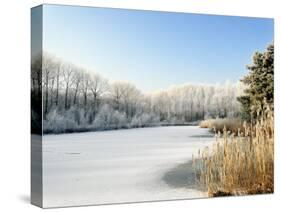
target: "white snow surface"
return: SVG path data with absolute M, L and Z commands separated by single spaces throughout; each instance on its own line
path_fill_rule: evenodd
M 133 202 L 169 200 L 206 197 L 206 193 L 195 190 L 184 188 L 174 188 L 166 184 L 162 179 L 163 175 L 172 168 L 191 159 L 192 153 L 196 154 L 199 148 L 210 145 L 215 139 L 211 137 L 206 137 L 209 133 L 207 129 L 202 129 L 196 126 L 172 126 L 168 127 L 161 127 L 129 129 L 110 131 L 79 133 L 55 135 L 43 135 L 43 207 L 55 207 Z

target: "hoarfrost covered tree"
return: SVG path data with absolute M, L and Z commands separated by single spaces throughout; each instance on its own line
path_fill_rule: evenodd
M 122 86 L 122 100 L 125 110 L 125 112 L 127 116 L 127 118 L 131 118 L 135 115 L 136 111 L 136 108 L 139 102 L 139 99 L 141 95 L 140 91 L 133 85 L 129 83 L 125 82 L 124 82 Z
M 38 55 L 33 55 L 31 59 L 31 127 L 32 133 L 37 133 L 41 134 L 42 132 L 42 81 L 42 55 L 40 54 Z
M 90 80 L 90 73 L 89 75 L 88 71 L 84 71 L 83 70 L 82 75 L 81 91 L 83 95 L 83 103 L 85 111 L 87 109 L 88 97 L 89 88 Z
M 236 116 L 240 113 L 240 106 L 236 98 L 241 95 L 241 91 L 243 87 L 242 83 L 230 83 L 211 85 L 213 84 L 186 84 L 174 86 L 166 89 L 151 93 L 144 94 L 131 83 L 123 81 L 118 81 L 110 82 L 102 76 L 96 73 L 57 59 L 50 54 L 44 52 L 44 58 L 42 68 L 42 73 L 44 97 L 44 131 L 57 133 L 66 132 L 115 129 L 138 127 L 145 127 L 161 125 L 168 125 L 183 124 L 208 118 Z M 32 84 L 36 84 L 36 63 L 33 63 Z
M 66 63 L 64 65 L 63 63 L 62 70 L 62 74 L 64 82 L 64 86 L 65 90 L 64 95 L 65 111 L 66 110 L 69 108 L 69 104 L 68 100 L 69 96 L 68 97 L 70 87 L 72 84 L 72 79 L 74 72 L 74 66 L 72 64 Z
M 59 94 L 60 84 L 61 68 L 61 63 L 62 62 L 58 61 L 57 60 L 55 73 L 56 75 L 56 93 L 55 100 L 55 104 L 58 108 L 59 100 Z
M 41 96 L 42 77 L 42 71 L 41 73 L 42 67 L 42 56 L 41 54 L 32 57 L 31 66 L 31 90 L 32 94 L 34 94 L 38 99 L 38 96 Z
M 121 110 L 121 104 L 123 92 L 123 83 L 119 81 L 118 81 L 111 83 L 110 88 L 110 94 L 113 102 L 113 106 L 115 110 Z
M 74 71 L 72 79 L 72 83 L 74 87 L 73 88 L 74 92 L 73 101 L 73 105 L 76 105 L 79 94 L 80 89 L 82 82 L 83 78 L 83 74 L 81 70 L 77 67 L 74 70 Z
M 55 57 L 49 54 L 45 53 L 44 55 L 43 53 L 42 64 L 42 78 L 44 90 L 43 96 L 44 100 L 44 118 L 48 112 L 49 107 L 49 103 L 50 85 L 52 80 L 54 79 L 55 75 L 55 68 L 56 64 L 55 61 Z
M 94 120 L 96 115 L 98 111 L 100 106 L 101 100 L 102 95 L 107 91 L 108 87 L 108 83 L 106 79 L 102 77 L 99 74 L 93 73 L 88 76 L 90 76 L 89 89 L 91 92 L 93 97 L 92 110 L 92 119 Z
M 95 128 L 99 130 L 114 129 L 118 129 L 126 127 L 127 123 L 126 117 L 125 114 L 118 111 L 115 111 L 110 105 L 106 104 L 101 107 L 101 108 L 95 119 L 94 124 Z

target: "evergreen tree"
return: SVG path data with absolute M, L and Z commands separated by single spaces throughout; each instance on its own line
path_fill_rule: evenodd
M 274 45 L 269 45 L 264 53 L 259 53 L 261 52 L 256 52 L 253 57 L 253 64 L 246 67 L 249 71 L 248 75 L 246 75 L 241 81 L 248 86 L 245 91 L 245 95 L 238 98 L 238 101 L 242 104 L 243 112 L 242 111 L 243 118 L 249 121 L 251 117 L 254 119 L 256 115 L 254 112 L 258 110 L 263 108 L 264 101 L 272 105 L 273 105 L 274 81 Z

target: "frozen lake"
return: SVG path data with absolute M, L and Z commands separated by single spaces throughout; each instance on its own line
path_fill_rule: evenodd
M 174 187 L 167 184 L 163 179 L 164 174 L 173 168 L 191 159 L 193 153 L 197 153 L 198 149 L 211 144 L 214 139 L 210 135 L 207 129 L 202 129 L 196 126 L 176 126 L 174 127 L 166 127 L 144 128 L 110 131 L 67 134 L 55 135 L 44 135 L 43 140 L 43 207 L 51 207 L 98 204 L 132 202 L 179 199 L 205 197 L 205 193 L 186 187 Z

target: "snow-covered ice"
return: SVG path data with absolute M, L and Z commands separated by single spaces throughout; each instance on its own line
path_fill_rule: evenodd
M 209 133 L 207 129 L 202 129 L 196 126 L 174 126 L 172 127 L 166 127 L 144 128 L 110 131 L 67 134 L 55 135 L 43 135 L 43 207 L 52 207 L 114 203 L 166 200 L 205 197 L 205 193 L 199 191 L 186 188 L 175 188 L 168 185 L 162 180 L 163 175 L 172 168 L 191 159 L 193 153 L 197 153 L 198 149 L 211 144 L 215 139 L 207 136 Z

